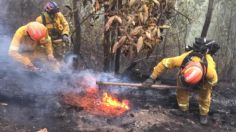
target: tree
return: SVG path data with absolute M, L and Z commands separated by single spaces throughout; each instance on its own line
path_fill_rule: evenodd
M 211 22 L 212 15 L 213 9 L 214 0 L 209 0 L 208 6 L 208 10 L 206 16 L 205 22 L 202 30 L 201 36 L 202 38 L 207 36 L 207 31 L 208 33 L 209 26 Z

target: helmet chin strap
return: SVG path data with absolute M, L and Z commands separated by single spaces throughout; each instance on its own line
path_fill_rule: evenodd
M 47 12 L 50 17 L 53 18 L 54 18 L 59 11 L 54 13 Z
M 33 40 L 27 31 L 26 32 L 28 37 L 32 40 L 34 41 L 36 40 Z

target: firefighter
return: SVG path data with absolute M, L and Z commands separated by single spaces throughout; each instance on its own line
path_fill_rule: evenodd
M 48 62 L 51 63 L 51 62 L 56 63 L 56 60 L 53 55 L 53 51 L 52 46 L 51 39 L 48 34 L 47 29 L 45 26 L 40 23 L 36 22 L 31 22 L 19 28 L 14 35 L 8 52 L 11 57 L 15 60 L 21 63 L 28 69 L 32 71 L 36 71 L 41 69 L 33 63 L 35 62 L 33 61 L 39 60 L 46 63 Z M 60 68 L 55 66 L 52 66 L 53 70 L 58 70 L 56 71 L 60 70 L 55 68 Z
M 164 71 L 167 69 L 180 68 L 180 69 L 177 75 L 177 85 L 178 87 L 176 92 L 177 100 L 180 112 L 181 113 L 187 113 L 189 109 L 189 94 L 192 92 L 197 92 L 199 97 L 198 100 L 200 116 L 200 124 L 207 124 L 208 120 L 208 114 L 211 102 L 211 97 L 213 86 L 217 85 L 218 78 L 216 70 L 216 66 L 214 61 L 212 57 L 220 47 L 213 41 L 206 41 L 206 39 L 200 38 L 196 38 L 194 43 L 189 52 L 189 50 L 179 56 L 164 59 L 159 63 L 155 66 L 153 71 L 149 78 L 143 82 L 143 87 L 150 87 L 160 75 Z
M 41 23 L 47 27 L 49 34 L 50 38 L 51 37 L 54 50 L 54 55 L 57 60 L 61 61 L 64 57 L 64 55 L 68 49 L 68 45 L 70 41 L 69 36 L 70 28 L 69 30 L 69 25 L 63 14 L 60 12 L 58 4 L 55 2 L 51 1 L 47 3 L 44 8 L 44 12 L 41 13 L 41 16 L 38 16 L 36 19 L 37 22 Z M 61 40 L 63 41 L 60 41 Z

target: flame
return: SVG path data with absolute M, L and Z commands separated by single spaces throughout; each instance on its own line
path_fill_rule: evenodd
M 114 108 L 123 109 L 129 110 L 128 101 L 129 100 L 124 100 L 121 102 L 118 101 L 118 99 L 113 97 L 106 92 L 103 94 L 103 96 L 102 101 L 105 106 Z
M 119 116 L 123 114 L 129 110 L 129 102 L 128 100 L 124 100 L 120 101 L 114 96 L 106 92 L 105 92 L 101 94 L 100 91 L 99 92 L 97 88 L 88 88 L 86 91 L 86 93 L 81 95 L 82 94 L 69 93 L 64 95 L 64 101 L 68 104 L 74 106 L 82 107 L 85 110 L 89 112 L 97 115 L 106 116 Z
M 84 75 L 77 78 L 75 79 L 77 80 L 75 83 L 78 88 L 79 86 L 79 90 L 77 89 L 72 89 L 66 93 L 63 94 L 64 102 L 70 105 L 77 107 L 81 107 L 85 110 L 93 114 L 101 116 L 110 116 L 114 117 L 115 116 L 119 116 L 123 114 L 129 110 L 129 101 L 127 100 L 120 100 L 116 97 L 108 92 L 100 91 L 97 85 L 96 84 L 96 78 L 92 75 Z

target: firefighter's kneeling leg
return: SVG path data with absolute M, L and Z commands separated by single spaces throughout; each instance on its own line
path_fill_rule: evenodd
M 189 91 L 185 89 L 181 88 L 177 88 L 176 94 L 177 98 L 178 105 L 180 109 L 180 110 L 185 111 L 187 111 L 189 108 Z
M 204 84 L 203 88 L 199 90 L 198 95 L 199 96 L 198 100 L 199 106 L 200 115 L 208 115 L 208 114 L 210 107 L 211 102 L 212 86 L 209 84 Z
M 66 48 L 64 43 L 63 42 L 61 43 L 53 44 L 54 53 L 54 57 L 59 61 L 62 61 L 64 57 L 66 51 L 65 47 Z

